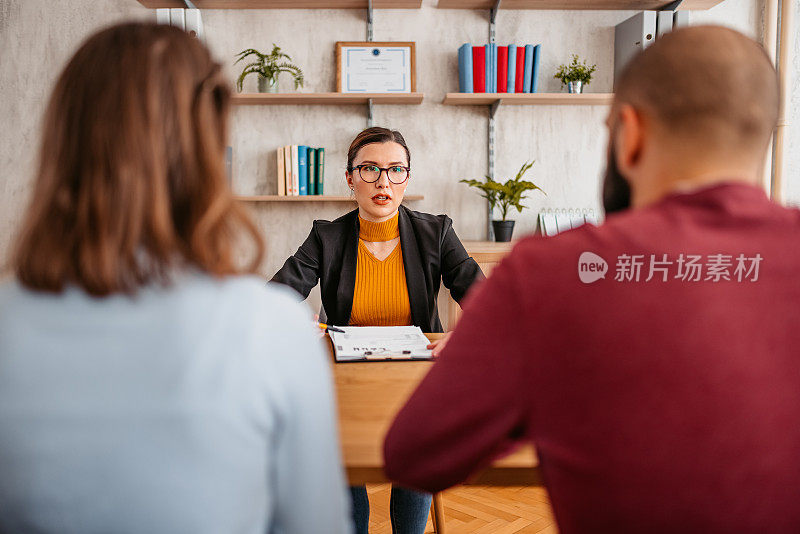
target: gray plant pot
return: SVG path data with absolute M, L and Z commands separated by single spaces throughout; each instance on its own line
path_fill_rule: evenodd
M 278 93 L 278 79 L 269 79 L 259 75 L 258 80 L 258 89 L 260 93 Z
M 581 81 L 576 81 L 572 82 L 568 82 L 568 87 L 569 93 L 574 94 L 578 94 L 582 93 L 583 86 L 583 82 Z
M 502 221 L 494 220 L 492 222 L 494 232 L 495 242 L 507 242 L 511 240 L 513 233 L 514 225 L 515 221 L 511 220 Z

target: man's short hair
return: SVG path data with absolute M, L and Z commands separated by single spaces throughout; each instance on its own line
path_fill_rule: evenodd
M 743 151 L 762 154 L 770 139 L 777 123 L 779 100 L 778 78 L 771 61 L 761 45 L 737 31 L 717 26 L 699 26 L 677 30 L 662 37 L 644 51 L 633 58 L 623 71 L 617 83 L 615 104 L 627 103 L 655 120 L 669 136 L 681 136 L 700 148 L 715 151 Z

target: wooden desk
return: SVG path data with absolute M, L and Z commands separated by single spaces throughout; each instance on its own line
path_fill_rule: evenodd
M 384 437 L 396 414 L 430 368 L 432 362 L 425 361 L 413 362 L 373 362 L 333 363 L 333 371 L 338 402 L 340 433 L 345 465 L 350 484 L 356 485 L 387 482 L 383 469 L 382 449 Z M 525 446 L 511 455 L 496 462 L 490 467 L 472 478 L 468 483 L 478 485 L 514 486 L 519 485 L 542 485 L 533 447 Z M 439 339 L 443 334 L 427 334 L 430 339 Z M 332 346 L 328 344 L 333 362 Z

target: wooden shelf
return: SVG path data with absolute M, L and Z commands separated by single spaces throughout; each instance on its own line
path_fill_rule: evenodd
M 587 93 L 579 94 L 557 93 L 447 93 L 443 101 L 444 105 L 490 105 L 501 100 L 503 105 L 610 105 L 614 95 L 610 93 Z
M 369 0 L 192 0 L 196 7 L 202 9 L 367 9 Z M 382 9 L 420 9 L 422 0 L 373 0 L 373 8 Z M 182 8 L 186 7 L 183 0 L 138 0 L 139 3 L 148 8 Z
M 333 93 L 246 93 L 234 94 L 232 98 L 232 104 L 237 105 L 348 105 L 367 104 L 370 98 L 374 104 L 388 104 L 417 105 L 423 102 L 423 93 Z
M 500 5 L 500 9 L 504 10 L 511 9 L 542 10 L 628 10 L 632 11 L 651 10 L 658 10 L 669 4 L 672 0 L 503 0 Z M 494 7 L 496 0 L 439 0 L 437 7 L 441 9 L 490 9 Z M 722 2 L 724 0 L 684 0 L 680 6 L 680 10 L 706 10 Z
M 236 196 L 235 199 L 246 202 L 355 202 L 355 198 L 348 196 L 314 195 L 294 196 L 265 195 L 259 195 L 255 196 Z M 405 195 L 403 200 L 412 201 L 425 199 L 423 195 Z

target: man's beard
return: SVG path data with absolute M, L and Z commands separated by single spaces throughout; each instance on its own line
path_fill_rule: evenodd
M 603 186 L 603 204 L 606 215 L 629 209 L 631 205 L 631 192 L 630 187 L 627 181 L 620 173 L 616 163 L 615 151 L 613 142 L 610 142 L 607 157 L 607 164 L 604 177 Z

